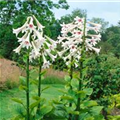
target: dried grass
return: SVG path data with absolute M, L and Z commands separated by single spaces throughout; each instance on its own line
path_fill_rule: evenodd
M 24 71 L 22 71 L 17 65 L 16 67 L 16 63 L 12 61 L 5 59 L 0 59 L 0 83 L 3 83 L 7 81 L 7 80 L 11 80 L 16 82 L 19 81 L 19 76 L 21 75 L 25 75 Z M 64 77 L 66 74 L 66 72 L 55 70 L 54 70 L 50 68 L 48 69 L 47 70 L 47 71 L 45 75 L 47 77 L 51 76 L 55 76 L 57 78 L 64 78 Z
M 0 82 L 6 82 L 8 79 L 14 81 L 19 81 L 19 75 L 21 75 L 21 72 L 20 68 L 15 65 L 16 63 L 12 61 L 4 59 L 0 59 Z

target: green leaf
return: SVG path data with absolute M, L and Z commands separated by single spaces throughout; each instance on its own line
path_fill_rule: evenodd
M 92 110 L 90 110 L 93 115 L 99 115 L 101 111 L 103 108 L 102 106 L 95 106 L 90 109 Z
M 71 80 L 70 76 L 65 75 L 67 76 L 65 76 L 65 81 L 70 81 Z
M 74 115 L 79 115 L 79 111 L 70 111 L 69 113 L 73 114 Z
M 32 80 L 29 82 L 35 85 L 38 85 L 38 81 L 36 80 Z
M 34 100 L 38 100 L 37 101 L 41 99 L 39 96 L 34 96 L 32 97 Z
M 77 91 L 78 97 L 81 97 L 83 100 L 86 96 L 86 92 L 82 90 L 81 91 Z
M 45 70 L 41 72 L 40 75 L 44 75 L 46 72 L 46 70 Z
M 12 120 L 24 120 L 23 116 L 19 115 L 18 116 L 14 116 L 16 117 L 9 119 Z
M 74 100 L 74 98 L 70 96 L 66 96 L 68 95 L 64 96 L 61 96 L 61 99 L 68 100 Z
M 95 117 L 94 115 L 94 120 L 105 120 L 103 116 L 101 115 L 96 115 Z M 112 120 L 113 120 L 113 119 L 112 118 Z
M 13 101 L 23 105 L 23 104 L 22 100 L 16 98 L 12 98 Z
M 58 91 L 64 94 L 67 94 L 67 91 L 66 90 L 58 89 Z
M 116 107 L 120 109 L 120 104 L 119 102 L 116 106 Z
M 88 117 L 86 118 L 84 119 L 86 120 L 95 120 L 94 117 Z
M 86 92 L 86 95 L 91 95 L 93 93 L 93 89 L 91 88 L 84 88 L 86 89 L 82 90 Z
M 23 58 L 23 60 L 26 64 L 27 60 L 27 55 L 24 55 Z
M 42 91 L 46 90 L 47 89 L 51 87 L 49 86 L 47 86 L 43 88 Z
M 71 80 L 71 85 L 72 87 L 77 89 L 79 84 L 79 83 L 78 79 L 74 78 Z
M 40 113 L 40 115 L 41 117 L 47 114 L 52 111 L 53 107 L 51 106 L 43 105 L 40 110 L 41 110 Z
M 25 90 L 26 92 L 27 88 L 27 87 L 23 85 L 20 85 L 19 88 L 21 90 Z
M 63 104 L 62 101 L 58 100 L 59 99 L 55 99 L 52 101 L 53 103 L 58 105 L 59 104 Z
M 87 112 L 80 113 L 80 117 L 79 115 L 80 120 L 86 120 L 84 119 L 88 116 L 88 112 Z
M 40 100 L 39 100 L 35 102 L 30 105 L 29 108 L 32 109 L 37 106 L 38 106 L 38 105 L 40 102 Z
M 97 102 L 92 100 L 90 101 L 86 101 L 82 104 L 86 107 L 96 106 L 97 104 Z

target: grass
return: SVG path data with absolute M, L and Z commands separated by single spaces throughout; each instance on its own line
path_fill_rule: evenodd
M 12 101 L 11 99 L 15 97 L 22 99 L 25 101 L 25 95 L 24 91 L 20 91 L 18 88 L 14 88 L 14 89 L 4 91 L 0 93 L 0 110 L 1 108 L 0 113 L 0 120 L 8 120 L 12 117 L 13 117 L 17 114 L 16 110 L 18 110 L 20 108 L 18 104 Z M 63 88 L 63 85 L 59 84 L 49 84 L 50 88 L 49 88 L 44 91 L 43 90 L 42 97 L 44 97 L 48 100 L 51 100 L 57 97 L 61 94 L 58 90 L 59 88 Z M 36 88 L 38 87 L 34 86 L 31 86 L 30 90 L 31 94 L 32 96 L 32 94 L 37 95 L 37 90 Z M 47 86 L 49 85 L 42 85 L 42 89 L 43 88 Z
M 42 80 L 42 84 L 65 84 L 65 80 L 64 79 L 65 73 L 60 71 L 56 71 L 52 69 L 47 69 L 45 74 Z M 30 74 L 30 79 L 32 80 L 36 80 L 38 77 L 38 73 L 35 71 Z
M 50 76 L 46 76 L 42 81 L 42 84 L 65 84 L 64 78 L 60 78 L 52 75 L 48 75 Z
M 25 93 L 24 91 L 20 91 L 18 88 L 19 81 L 19 77 L 21 73 L 21 72 L 18 67 L 12 65 L 13 62 L 5 59 L 3 59 L 2 61 L 1 59 L 2 65 L 2 76 L 0 76 L 1 80 L 0 81 L 0 91 L 3 91 L 1 92 L 0 93 L 0 120 L 9 120 L 13 117 L 16 116 L 18 110 L 20 110 L 20 105 L 19 105 L 10 99 L 14 98 L 18 98 L 21 99 L 25 102 L 26 102 Z M 42 88 L 47 87 L 45 86 L 49 86 L 51 87 L 42 92 L 42 97 L 46 98 L 47 100 L 51 100 L 58 97 L 61 93 L 57 90 L 60 88 L 63 88 L 65 81 L 64 82 L 64 77 L 66 73 L 61 71 L 57 71 L 52 69 L 48 69 L 45 71 L 47 71 L 43 80 L 42 81 Z M 30 91 L 30 96 L 35 95 L 37 95 L 37 87 L 35 86 L 31 86 Z M 38 76 L 38 73 L 35 72 L 30 75 L 31 77 L 32 75 L 31 80 L 36 80 Z M 32 104 L 31 100 L 30 101 Z

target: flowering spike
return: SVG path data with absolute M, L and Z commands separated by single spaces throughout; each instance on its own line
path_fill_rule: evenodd
M 48 56 L 50 57 L 52 61 L 55 61 L 56 58 L 57 57 L 53 55 L 52 51 L 55 51 L 55 49 L 57 45 L 57 43 L 53 40 L 47 36 L 45 34 L 45 38 L 43 35 L 43 31 L 44 25 L 43 27 L 41 23 L 39 23 L 39 22 L 35 16 L 34 15 L 29 17 L 28 17 L 24 25 L 21 27 L 17 29 L 13 29 L 13 33 L 15 33 L 18 39 L 18 41 L 20 44 L 14 51 L 19 54 L 20 54 L 21 49 L 24 48 L 29 49 L 30 53 L 30 54 L 29 58 L 32 63 L 33 59 L 35 59 L 39 57 L 40 57 L 41 54 L 43 57 L 43 64 L 44 62 L 43 66 L 45 66 L 42 68 L 48 68 L 50 64 L 51 65 L 49 61 L 46 60 L 44 56 L 42 55 Z M 23 33 L 23 35 L 20 39 L 18 36 L 19 33 Z M 34 20 L 36 23 L 36 25 L 34 25 Z M 47 49 L 45 45 L 49 46 L 48 47 Z
M 62 27 L 61 30 L 61 36 L 58 36 L 58 41 L 59 39 L 58 43 L 60 43 L 63 48 L 63 51 L 59 52 L 58 51 L 59 56 L 63 56 L 62 57 L 66 63 L 66 64 L 70 63 L 70 58 L 73 56 L 74 59 L 76 64 L 75 66 L 77 67 L 77 62 L 78 64 L 80 57 L 81 59 L 81 53 L 82 45 L 86 45 L 85 46 L 86 51 L 93 51 L 98 54 L 99 54 L 100 50 L 101 49 L 95 48 L 96 43 L 100 41 L 101 37 L 101 36 L 102 35 L 98 34 L 100 30 L 101 25 L 95 23 L 89 22 L 85 22 L 85 18 L 80 18 L 77 16 L 72 23 L 66 24 L 64 23 L 60 26 Z M 91 30 L 95 32 L 95 34 L 89 34 L 87 33 Z M 85 44 L 83 39 L 84 38 L 84 34 L 85 36 Z M 84 29 L 85 25 L 86 27 L 85 32 Z

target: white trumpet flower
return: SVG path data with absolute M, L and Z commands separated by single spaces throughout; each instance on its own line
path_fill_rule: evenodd
M 86 43 L 86 47 L 87 49 L 93 51 L 91 50 L 95 51 L 98 55 L 100 51 L 101 50 L 92 46 L 92 45 L 87 42 Z
M 29 58 L 30 62 L 33 62 L 33 59 L 37 59 L 35 58 L 37 57 L 34 49 L 30 52 L 30 54 Z
M 27 30 L 31 30 L 30 31 L 31 34 L 32 32 L 36 27 L 35 25 L 34 27 L 33 19 L 34 18 L 30 17 L 30 22 L 29 22 Z
M 76 51 L 77 53 L 77 50 L 75 45 L 71 45 L 70 48 L 70 53 L 73 57 Z
M 88 43 L 94 46 L 97 44 L 97 40 L 92 38 L 93 39 L 86 39 L 87 42 L 90 42 Z
M 35 20 L 37 24 L 38 30 L 44 31 L 43 30 L 43 28 L 46 28 L 44 26 L 40 24 L 36 17 L 33 15 L 33 17 Z
M 84 19 L 82 18 L 80 18 L 77 16 L 78 17 L 74 18 L 76 24 L 83 24 L 84 23 Z
M 74 30 L 73 32 L 73 36 L 78 37 L 80 37 L 81 38 L 83 34 L 83 32 L 79 30 Z
M 36 47 L 34 42 L 32 40 L 32 45 L 36 56 L 40 55 L 39 54 L 39 49 L 36 48 L 38 47 Z
M 93 35 L 89 34 L 87 35 L 93 38 L 91 39 L 97 39 L 95 40 L 99 42 L 101 39 L 101 35 L 100 34 L 96 35 Z
M 40 40 L 42 39 L 42 35 L 43 34 L 39 33 L 40 32 L 35 29 L 34 30 L 34 35 L 38 37 L 37 38 Z
M 27 32 L 20 38 L 18 38 L 18 42 L 22 42 L 23 41 L 27 38 L 28 32 Z
M 20 32 L 24 32 L 27 28 L 28 22 L 30 18 L 29 16 L 27 19 L 27 20 L 23 26 L 17 29 L 13 29 L 13 33 L 17 34 L 16 35 L 17 37 Z
M 41 49 L 45 41 L 44 37 L 43 39 L 39 40 L 40 39 L 34 40 L 34 43 L 37 49 Z
M 49 50 L 46 49 L 45 51 L 47 55 L 48 53 L 49 57 L 53 60 L 51 61 L 55 61 L 55 60 L 57 56 L 56 54 L 55 56 L 51 54 Z
M 25 46 L 28 50 L 31 46 L 30 39 L 30 33 L 28 33 L 27 38 L 22 41 L 22 44 L 21 42 L 23 49 Z
M 101 28 L 101 26 L 102 25 L 98 24 L 88 21 L 87 23 L 88 23 L 94 26 Z
M 59 52 L 57 52 L 60 57 L 64 56 L 62 55 L 69 49 L 64 49 L 63 51 Z
M 60 43 L 64 40 L 68 38 L 59 36 L 56 38 L 60 41 L 57 41 Z
M 22 48 L 22 44 L 20 45 L 15 49 L 13 51 L 16 53 L 20 54 L 21 48 Z
M 57 45 L 56 42 L 57 41 L 52 40 L 52 39 L 45 35 L 45 38 L 51 42 L 51 44 L 52 44 L 56 47 L 54 48 L 58 47 L 55 45 Z
M 49 68 L 50 64 L 51 65 L 49 61 L 48 62 L 43 54 L 42 56 L 44 62 L 43 63 L 42 69 L 43 68 L 44 69 Z
M 50 50 L 50 51 L 55 49 L 55 46 L 51 44 L 50 44 L 47 42 L 45 42 L 45 43 Z

